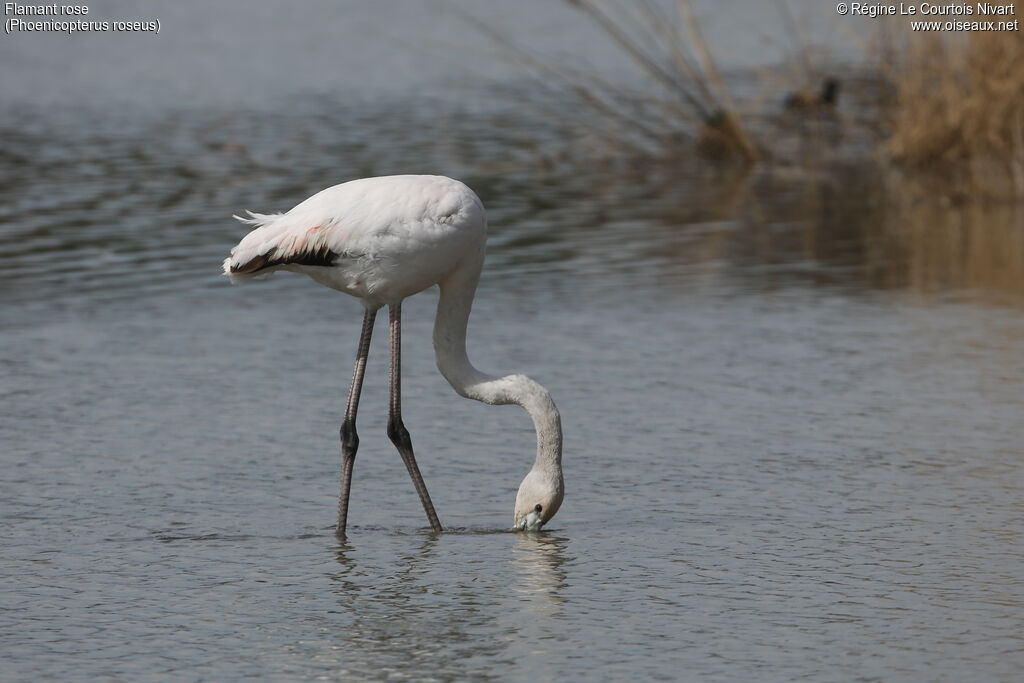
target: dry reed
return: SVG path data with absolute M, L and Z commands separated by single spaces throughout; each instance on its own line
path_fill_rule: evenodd
M 1024 197 L 1024 68 L 1024 38 L 1019 32 L 925 35 L 904 33 L 904 44 L 866 57 L 863 64 L 847 65 L 845 78 L 823 72 L 806 36 L 801 36 L 784 2 L 778 5 L 796 50 L 792 62 L 802 82 L 783 103 L 772 97 L 760 111 L 741 111 L 729 89 L 688 0 L 676 0 L 674 12 L 655 0 L 632 0 L 626 3 L 591 0 L 564 0 L 590 18 L 655 87 L 644 90 L 616 85 L 597 76 L 518 51 L 516 56 L 577 100 L 593 133 L 610 150 L 626 150 L 668 163 L 690 149 L 716 165 L 729 164 L 746 170 L 763 163 L 818 170 L 822 158 L 881 165 L 881 172 L 895 171 L 920 181 L 919 185 L 954 200 L 975 197 Z M 500 44 L 515 52 L 517 48 L 495 30 L 474 22 Z M 788 80 L 769 69 L 771 93 Z
M 890 106 L 878 112 L 889 133 L 882 150 L 884 158 L 902 169 L 946 186 L 950 196 L 1024 196 L 1024 68 L 1024 35 L 1015 31 L 971 33 L 965 37 L 928 35 L 915 37 L 894 73 L 897 96 Z

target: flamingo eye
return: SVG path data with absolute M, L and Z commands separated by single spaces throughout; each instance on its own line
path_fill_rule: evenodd
M 541 504 L 538 503 L 535 507 L 534 510 L 538 513 L 540 513 L 541 512 L 543 508 Z

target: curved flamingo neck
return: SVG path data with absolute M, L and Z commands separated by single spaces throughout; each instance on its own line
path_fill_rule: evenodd
M 439 370 L 456 392 L 465 397 L 493 405 L 516 404 L 525 409 L 533 421 L 537 436 L 537 453 L 534 468 L 555 471 L 561 480 L 562 433 L 560 415 L 548 391 L 540 384 L 522 374 L 494 376 L 479 371 L 469 361 L 466 350 L 466 336 L 469 316 L 481 268 L 476 267 L 464 272 L 457 272 L 440 284 L 441 292 L 436 316 L 433 336 L 436 359 Z

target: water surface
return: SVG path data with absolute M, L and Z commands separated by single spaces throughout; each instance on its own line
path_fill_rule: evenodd
M 425 98 L 412 108 L 386 90 L 357 103 L 314 89 L 295 107 L 240 110 L 205 101 L 71 107 L 6 105 L 0 161 L 0 377 L 0 520 L 0 640 L 6 679 L 274 679 L 332 678 L 593 680 L 615 678 L 722 680 L 1011 680 L 1024 664 L 1022 552 L 1024 473 L 1024 302 L 1019 251 L 1023 223 L 1012 207 L 880 208 L 874 199 L 806 183 L 732 186 L 720 177 L 661 182 L 601 169 L 545 169 L 522 146 L 524 128 L 554 148 L 562 139 L 526 112 Z M 548 530 L 532 535 L 508 533 L 516 488 L 531 464 L 535 436 L 524 412 L 461 400 L 436 372 L 429 341 L 436 291 L 405 303 L 404 413 L 445 533 L 432 534 L 399 457 L 385 435 L 386 371 L 383 324 L 378 325 L 364 389 L 349 539 L 339 544 L 332 532 L 340 457 L 337 431 L 359 331 L 359 304 L 291 273 L 235 289 L 219 275 L 219 262 L 242 233 L 231 212 L 285 209 L 327 184 L 365 174 L 433 171 L 465 178 L 491 209 L 490 251 L 470 325 L 470 356 L 482 370 L 528 373 L 550 389 L 563 414 L 567 500 Z

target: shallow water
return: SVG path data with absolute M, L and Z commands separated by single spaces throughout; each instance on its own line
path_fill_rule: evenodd
M 228 111 L 214 105 L 68 109 L 10 105 L 0 162 L 0 367 L 0 520 L 0 639 L 5 680 L 313 678 L 479 679 L 920 680 L 1010 680 L 1024 666 L 1022 548 L 1024 525 L 1024 300 L 1013 254 L 1023 226 L 1010 208 L 973 218 L 949 209 L 942 220 L 987 222 L 990 241 L 931 219 L 934 251 L 883 227 L 890 218 L 867 200 L 776 195 L 753 217 L 729 218 L 730 193 L 715 182 L 636 186 L 598 171 L 542 177 L 520 151 L 520 135 L 490 114 L 433 100 L 404 112 L 387 93 L 356 105 L 318 95 L 291 111 Z M 386 371 L 383 323 L 378 325 L 364 389 L 349 539 L 340 545 L 332 534 L 340 459 L 337 431 L 359 331 L 358 304 L 290 273 L 235 289 L 218 274 L 220 259 L 243 232 L 226 217 L 243 209 L 282 210 L 332 181 L 397 171 L 436 171 L 463 177 L 480 192 L 491 213 L 490 253 L 470 325 L 470 356 L 485 371 L 528 373 L 551 389 L 564 418 L 567 496 L 551 527 L 534 536 L 508 532 L 515 491 L 533 456 L 534 436 L 526 414 L 459 399 L 435 370 L 429 341 L 436 291 L 404 304 L 404 414 L 445 533 L 432 534 L 385 427 Z M 941 243 L 961 244 L 975 257 L 952 261 Z

